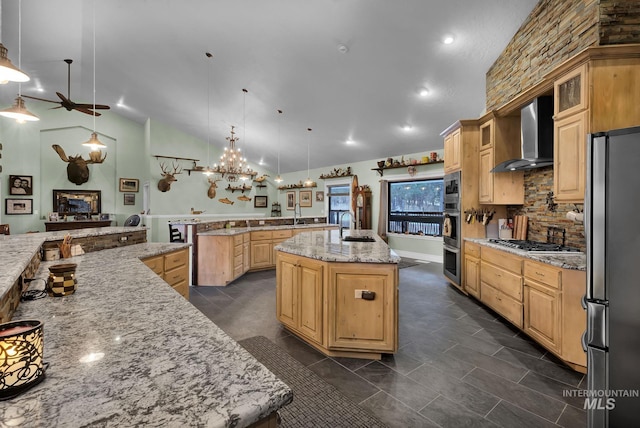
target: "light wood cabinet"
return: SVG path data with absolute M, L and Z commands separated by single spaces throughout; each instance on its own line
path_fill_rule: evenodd
M 198 267 L 197 278 L 199 285 L 225 286 L 246 272 L 247 262 L 250 251 L 248 244 L 248 233 L 244 233 L 228 236 L 202 235 L 198 237 Z
M 559 119 L 576 113 L 588 108 L 588 104 L 587 87 L 588 87 L 587 64 L 582 65 L 571 71 L 554 81 L 554 118 Z
M 398 348 L 398 277 L 396 265 L 369 263 L 334 263 L 315 260 L 278 251 L 276 257 L 276 318 L 289 330 L 326 355 L 375 359 L 380 359 L 382 353 L 395 353 Z M 371 299 L 362 298 L 363 290 L 374 293 Z
M 462 165 L 461 160 L 461 130 L 457 129 L 444 138 L 444 172 L 447 173 L 453 172 L 461 169 Z
M 145 264 L 180 294 L 187 299 L 189 298 L 189 255 L 187 247 L 179 250 L 161 255 L 150 257 L 142 260 Z
M 267 269 L 273 267 L 273 254 L 272 231 L 257 231 L 253 232 L 250 232 L 251 236 L 250 265 L 250 270 L 259 269 Z
M 517 205 L 524 203 L 524 175 L 523 171 L 492 173 L 491 171 L 495 166 L 504 161 L 521 157 L 518 144 L 513 143 L 520 140 L 520 117 L 495 117 L 494 113 L 490 113 L 480 120 L 485 122 L 480 125 L 479 179 L 479 190 L 478 201 L 482 204 Z
M 560 353 L 560 331 L 561 321 L 560 317 L 561 299 L 561 293 L 556 290 L 526 278 L 524 287 L 525 293 L 524 331 L 547 348 Z
M 588 111 L 584 111 L 555 121 L 554 126 L 554 194 L 557 202 L 574 202 L 583 203 L 586 183 L 586 148 Z
M 284 253 L 278 252 L 277 257 L 277 268 L 276 309 L 277 319 L 293 331 L 320 345 L 323 341 L 323 262 L 314 261 L 306 258 Z
M 480 275 L 481 296 L 480 300 L 510 321 L 519 328 L 523 328 L 523 291 L 522 268 L 522 258 L 499 250 L 483 247 L 481 260 Z
M 480 290 L 480 258 L 481 250 L 479 245 L 466 241 L 464 245 L 464 287 L 467 292 L 478 299 L 481 297 Z

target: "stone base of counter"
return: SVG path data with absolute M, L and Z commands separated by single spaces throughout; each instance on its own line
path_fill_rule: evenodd
M 4 294 L 0 300 L 0 323 L 4 323 L 11 320 L 16 309 L 17 309 L 22 293 L 28 289 L 29 284 L 24 282 L 24 278 L 33 278 L 39 267 L 41 261 L 39 252 L 34 254 L 27 267 L 19 278 L 17 278 L 11 288 Z

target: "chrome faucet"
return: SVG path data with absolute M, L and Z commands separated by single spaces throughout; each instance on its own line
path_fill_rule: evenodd
M 343 231 L 344 227 L 343 228 L 342 222 L 343 216 L 348 213 L 352 221 L 352 216 L 350 211 L 345 211 L 341 213 L 339 219 L 339 235 L 342 240 L 343 235 Z
M 295 203 L 294 208 L 294 220 L 293 224 L 296 225 L 298 224 L 298 216 L 302 217 L 301 216 L 301 208 L 299 203 Z

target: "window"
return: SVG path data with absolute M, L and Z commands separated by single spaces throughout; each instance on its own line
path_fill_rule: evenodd
M 443 214 L 443 178 L 424 180 L 389 182 L 388 232 L 418 235 L 442 236 Z
M 349 212 L 350 210 L 350 185 L 339 185 L 337 186 L 329 186 L 327 191 L 329 212 L 328 221 L 329 224 L 338 224 L 342 213 Z M 347 215 L 342 217 L 342 225 L 349 228 L 350 217 Z

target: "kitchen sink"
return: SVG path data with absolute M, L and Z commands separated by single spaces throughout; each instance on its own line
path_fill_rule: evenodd
M 346 236 L 342 238 L 343 241 L 358 242 L 375 242 L 375 238 L 374 238 L 370 236 Z

